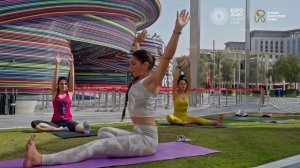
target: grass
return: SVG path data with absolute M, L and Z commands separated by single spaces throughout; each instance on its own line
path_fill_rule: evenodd
M 187 167 L 224 168 L 245 168 L 252 167 L 267 163 L 276 160 L 295 155 L 300 154 L 300 116 L 284 116 L 276 115 L 276 118 L 292 118 L 296 119 L 294 122 L 281 124 L 253 122 L 247 122 L 225 121 L 229 128 L 207 128 L 195 127 L 173 126 L 159 126 L 159 142 L 166 142 L 175 141 L 178 134 L 183 134 L 191 139 L 193 145 L 197 145 L 221 151 L 222 152 L 203 156 L 183 158 L 172 160 L 152 162 L 127 166 L 124 167 L 171 167 Z M 36 145 L 39 151 L 44 154 L 56 152 L 88 142 L 97 138 L 91 137 L 68 139 L 61 139 L 47 133 L 39 133 L 32 129 L 12 129 L 10 130 L 4 130 L 0 131 L 0 160 L 14 159 L 23 157 L 25 144 L 31 133 L 37 133 Z M 98 129 L 104 126 L 112 126 L 123 129 L 131 130 L 131 125 L 127 123 L 121 124 L 104 124 L 94 125 L 91 129 Z

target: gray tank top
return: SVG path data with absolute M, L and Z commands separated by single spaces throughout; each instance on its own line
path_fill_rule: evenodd
M 147 77 L 132 85 L 128 93 L 128 103 L 127 110 L 129 113 L 131 117 L 155 117 L 155 113 L 154 109 L 155 103 L 156 94 L 152 93 L 145 88 L 144 87 L 143 82 Z

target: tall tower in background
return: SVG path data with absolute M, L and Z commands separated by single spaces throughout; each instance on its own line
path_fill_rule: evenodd
M 250 68 L 249 70 L 250 60 L 250 47 L 251 49 L 250 40 L 250 0 L 246 0 L 246 13 L 245 18 L 246 16 L 245 29 L 245 44 L 246 42 L 245 51 L 245 82 L 245 86 L 243 87 L 249 87 L 249 76 Z
M 198 68 L 200 53 L 200 20 L 201 16 L 200 12 L 201 4 L 201 0 L 191 0 L 190 3 L 191 20 L 190 23 L 190 53 L 191 71 L 191 75 L 193 76 L 192 80 L 192 84 L 191 82 L 193 88 L 197 88 L 200 87 L 200 82 Z

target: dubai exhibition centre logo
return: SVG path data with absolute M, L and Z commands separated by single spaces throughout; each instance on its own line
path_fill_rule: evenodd
M 239 24 L 243 22 L 245 18 L 244 17 L 244 9 L 242 8 L 230 8 L 228 11 L 226 8 L 220 7 L 215 7 L 217 8 L 213 8 L 210 13 L 210 19 L 212 23 L 219 26 L 219 25 L 223 25 L 227 23 L 229 21 L 230 24 Z
M 228 16 L 226 9 L 221 7 L 217 7 L 213 9 L 210 14 L 210 20 L 211 20 L 213 24 L 219 25 L 223 25 L 227 22 Z

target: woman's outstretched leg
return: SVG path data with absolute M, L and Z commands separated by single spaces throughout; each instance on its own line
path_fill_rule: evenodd
M 53 165 L 62 164 L 73 163 L 85 160 L 94 157 L 100 156 L 123 157 L 127 157 L 142 156 L 151 155 L 155 153 L 158 142 L 157 131 L 157 126 L 140 125 L 142 126 L 135 125 L 133 130 L 133 134 L 125 136 L 121 136 L 112 138 L 101 139 L 95 140 L 79 146 L 59 152 L 51 154 L 45 155 L 41 155 L 36 149 L 34 145 L 34 135 L 30 138 L 26 147 L 26 156 L 25 160 L 23 164 L 25 168 L 41 165 Z
M 35 146 L 34 140 L 35 140 L 36 135 L 34 134 L 33 133 L 27 142 L 26 147 L 25 159 L 23 163 L 23 167 L 26 168 L 30 168 L 34 166 L 37 166 L 42 164 L 42 156 L 37 150 Z
M 222 114 L 220 114 L 217 121 L 211 120 L 206 119 L 198 116 L 189 116 L 187 119 L 189 122 L 203 125 L 221 126 L 224 118 L 224 115 Z
M 222 123 L 224 118 L 224 114 L 219 114 L 218 120 L 216 124 L 218 126 L 222 126 Z
M 190 116 L 188 117 L 187 118 L 188 122 L 202 125 L 217 125 L 217 122 L 212 120 L 209 120 L 199 116 Z
M 98 130 L 98 134 L 97 135 L 99 139 L 110 138 L 122 136 L 132 135 L 133 133 L 128 131 L 116 128 L 110 127 L 103 127 Z
M 170 124 L 177 125 L 184 125 L 185 124 L 182 120 L 177 117 L 173 115 L 167 115 L 166 119 Z

